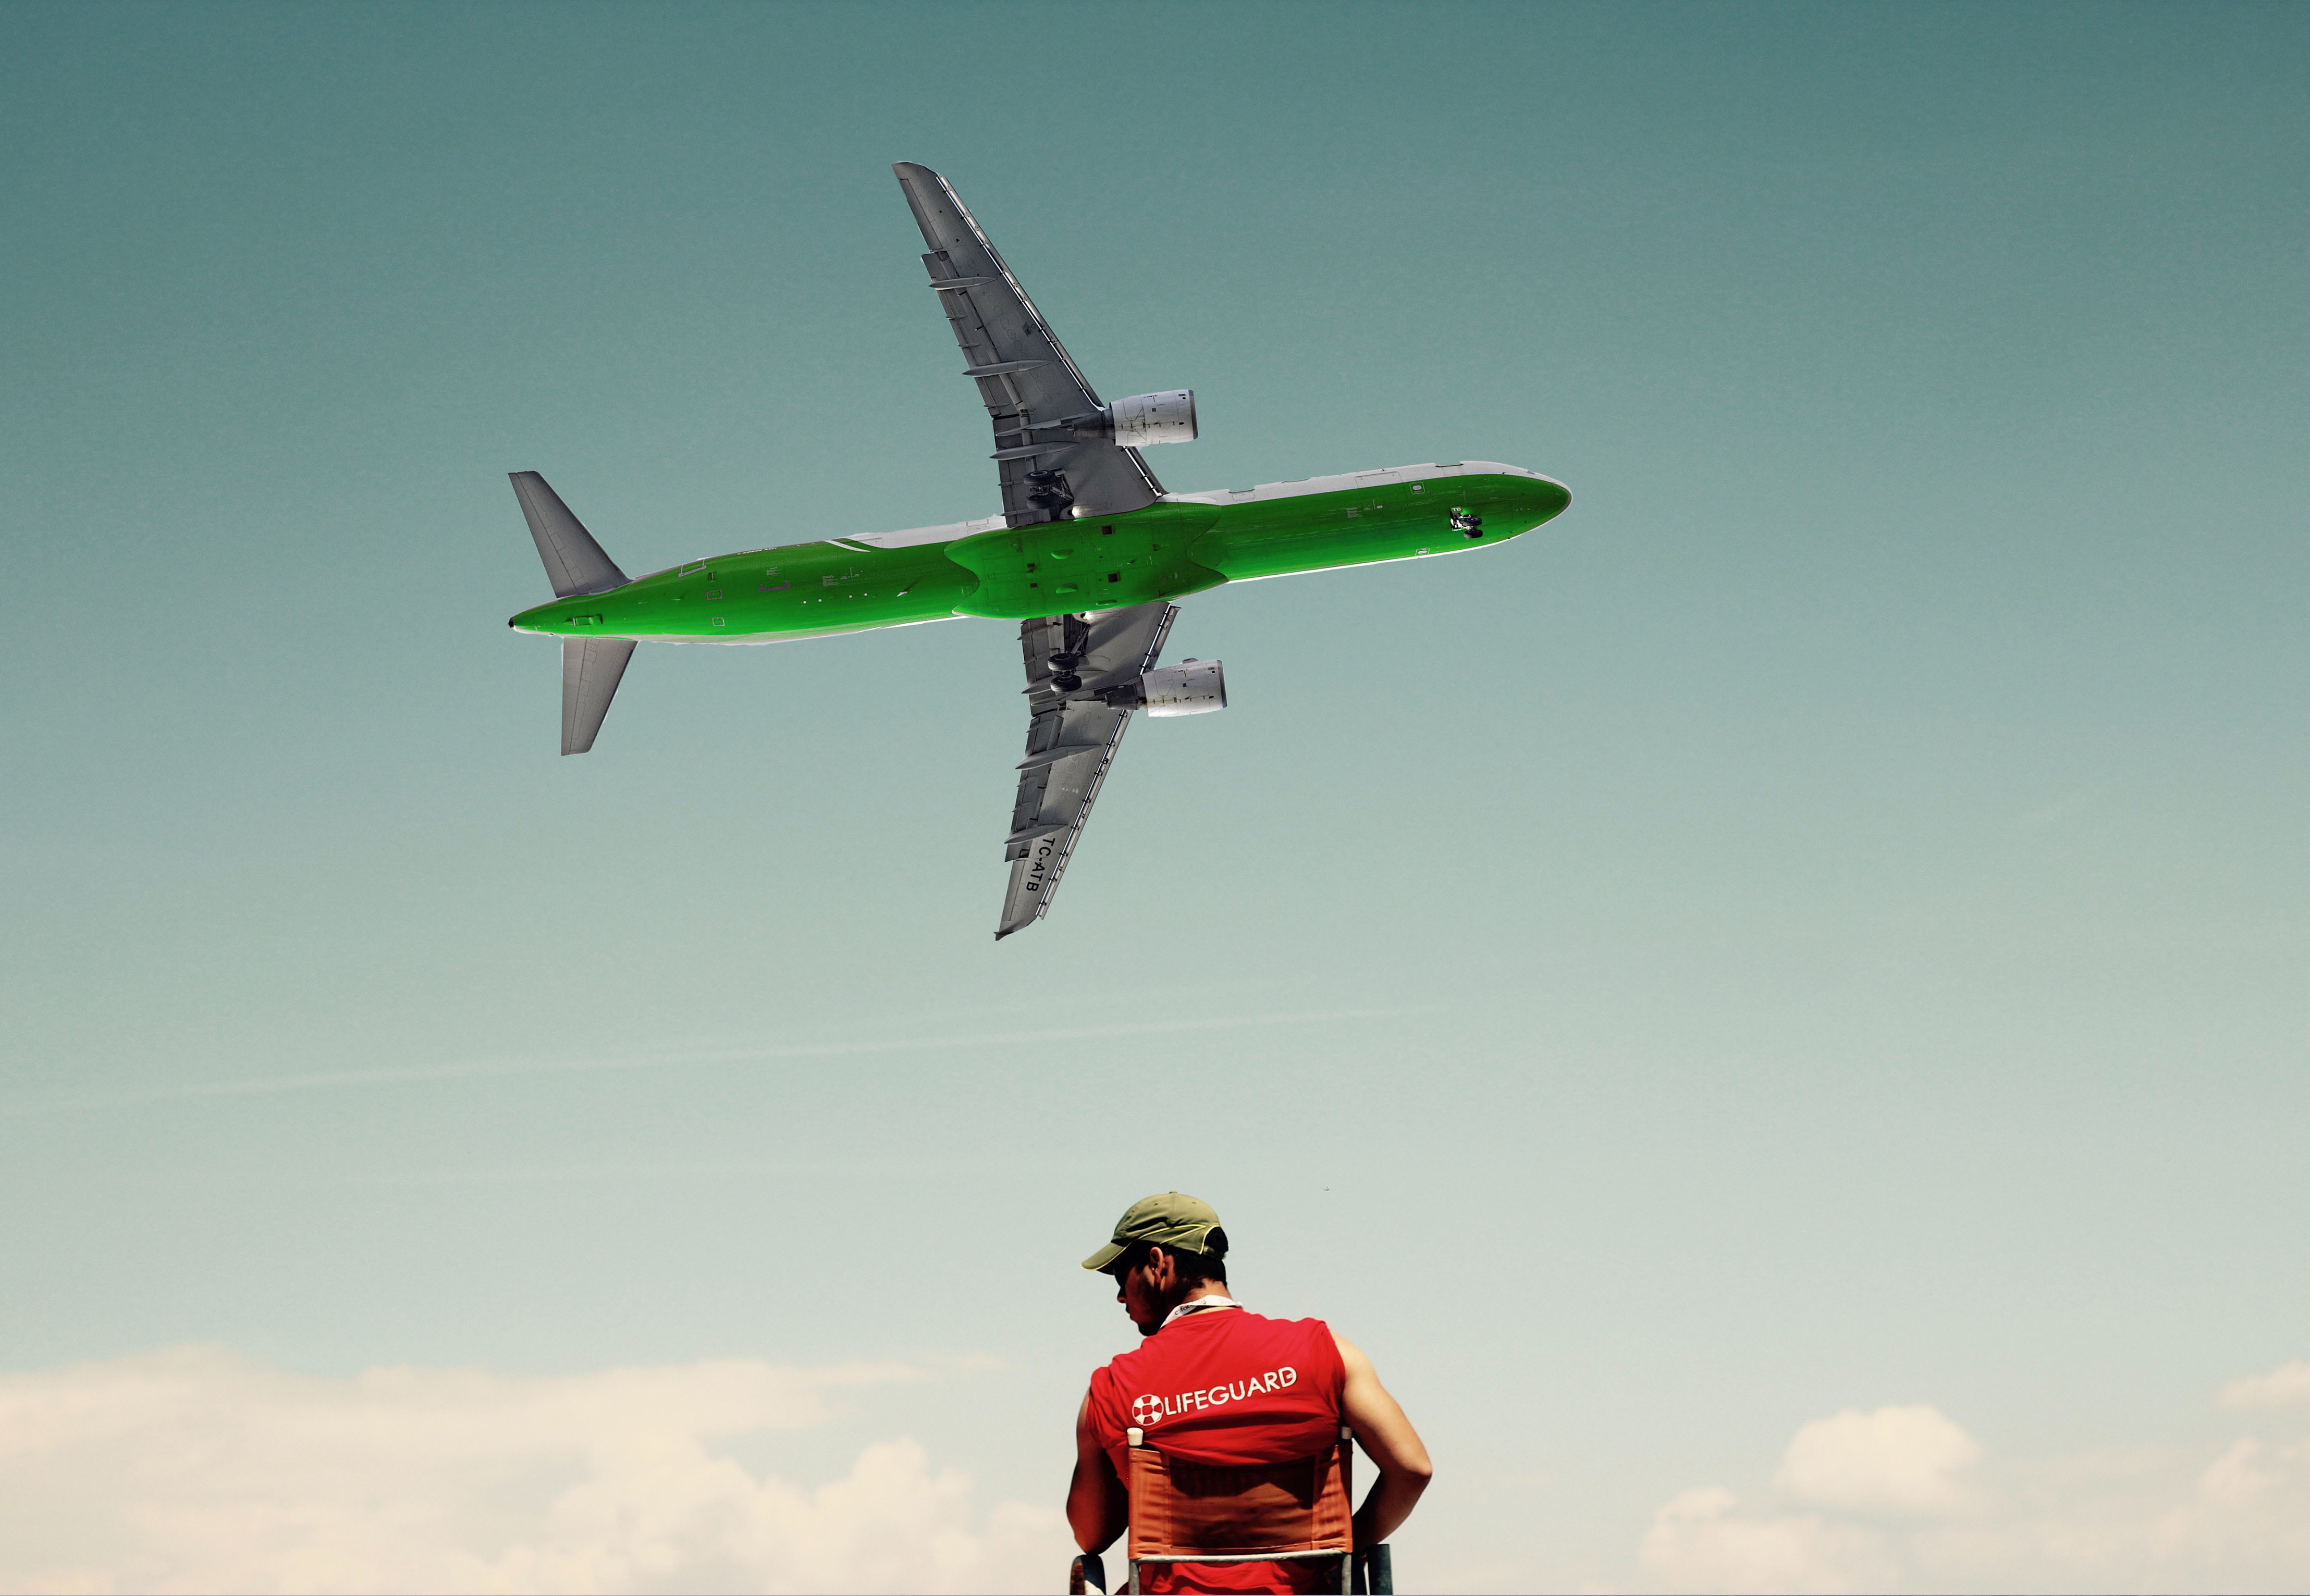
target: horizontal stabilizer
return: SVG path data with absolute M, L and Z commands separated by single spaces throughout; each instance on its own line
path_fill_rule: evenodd
M 626 585 L 629 579 L 538 473 L 515 472 L 509 476 L 557 598 L 600 593 Z
M 636 646 L 632 640 L 612 638 L 570 638 L 563 640 L 563 702 L 561 753 L 567 755 L 587 752 L 592 747 Z

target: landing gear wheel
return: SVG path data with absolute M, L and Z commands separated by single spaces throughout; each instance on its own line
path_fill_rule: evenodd
M 1052 687 L 1062 693 L 1072 693 L 1080 690 L 1082 685 L 1079 669 L 1085 660 L 1091 642 L 1091 629 L 1088 621 L 1080 614 L 1070 612 L 1064 617 L 1062 622 L 1063 649 L 1047 656 Z

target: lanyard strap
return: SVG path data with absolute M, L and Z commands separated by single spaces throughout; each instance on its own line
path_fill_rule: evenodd
M 1211 1294 L 1180 1305 L 1169 1312 L 1159 1329 L 1185 1315 L 1211 1309 L 1239 1309 L 1243 1305 L 1224 1295 Z

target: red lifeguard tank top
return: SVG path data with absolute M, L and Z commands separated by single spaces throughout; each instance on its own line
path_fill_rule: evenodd
M 1318 1320 L 1278 1321 L 1238 1308 L 1208 1310 L 1182 1316 L 1093 1374 L 1089 1394 L 1094 1432 L 1122 1479 L 1128 1477 L 1126 1427 L 1140 1427 L 1148 1444 L 1168 1454 L 1216 1466 L 1280 1462 L 1313 1454 L 1338 1444 L 1345 1370 L 1327 1324 Z M 1337 1589 L 1336 1564 L 1325 1558 L 1230 1565 L 1147 1565 L 1150 1592 L 1238 1592 Z

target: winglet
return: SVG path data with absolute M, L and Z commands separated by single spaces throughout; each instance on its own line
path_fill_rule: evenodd
M 630 581 L 541 475 L 534 472 L 517 472 L 508 473 L 557 598 L 600 593 L 626 585 Z

